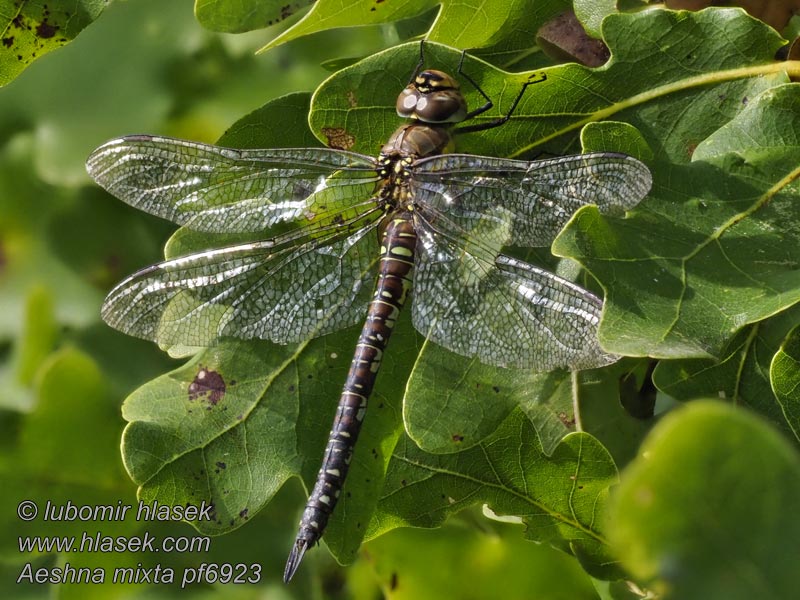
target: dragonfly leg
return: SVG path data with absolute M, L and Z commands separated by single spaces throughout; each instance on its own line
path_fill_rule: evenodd
M 454 133 L 464 133 L 481 131 L 490 129 L 501 126 L 509 120 L 513 114 L 522 98 L 527 88 L 531 85 L 548 80 L 546 73 L 539 73 L 534 79 L 533 75 L 524 83 L 509 109 L 505 115 L 490 122 L 459 127 L 454 130 Z M 462 53 L 462 58 L 459 64 L 458 73 L 470 82 L 481 95 L 486 99 L 486 103 L 480 107 L 468 113 L 464 119 L 466 121 L 485 112 L 493 107 L 493 102 L 477 83 L 466 72 L 462 71 L 462 66 L 464 55 Z

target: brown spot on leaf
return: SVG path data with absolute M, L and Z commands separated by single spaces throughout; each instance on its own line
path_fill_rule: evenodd
M 348 103 L 351 108 L 354 108 L 358 106 L 357 99 L 355 94 L 353 90 L 349 90 L 346 95 Z
M 248 518 L 249 510 L 248 508 L 243 508 L 245 509 L 241 510 L 239 514 L 240 518 L 245 519 L 247 519 Z
M 59 28 L 49 23 L 45 20 L 37 26 L 36 31 L 37 36 L 44 39 L 48 39 L 54 37 Z
M 226 385 L 224 379 L 220 373 L 203 367 L 201 367 L 194 379 L 190 384 L 188 390 L 189 396 L 189 400 L 193 401 L 203 397 L 207 400 L 210 406 L 216 406 L 224 396 L 226 391 Z
M 321 131 L 328 141 L 328 146 L 335 149 L 347 150 L 353 147 L 355 143 L 355 137 L 342 128 L 323 128 Z
M 2 41 L 3 46 L 7 47 L 8 48 L 12 46 L 14 42 L 14 36 L 8 36 L 10 37 L 3 38 Z
M 452 436 L 452 440 L 457 443 L 459 443 L 463 441 L 464 440 L 464 436 L 460 434 L 453 434 Z
M 575 426 L 576 422 L 574 415 L 569 415 L 564 412 L 560 412 L 558 415 L 559 420 L 567 427 L 571 428 Z
M 398 584 L 398 577 L 397 572 L 392 572 L 389 586 L 390 590 L 394 590 L 397 588 Z

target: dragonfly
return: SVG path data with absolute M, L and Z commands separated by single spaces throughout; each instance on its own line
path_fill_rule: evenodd
M 479 91 L 486 103 L 471 112 L 456 78 L 436 69 L 423 69 L 422 45 L 419 64 L 395 103 L 398 115 L 406 119 L 374 157 L 335 148 L 236 149 L 156 136 L 136 135 L 110 140 L 88 157 L 86 170 L 99 185 L 128 204 L 197 231 L 218 234 L 251 233 L 257 241 L 215 248 L 167 260 L 135 272 L 110 291 L 102 307 L 102 318 L 117 330 L 164 345 L 209 346 L 219 337 L 258 338 L 281 344 L 304 341 L 363 323 L 316 481 L 306 504 L 284 573 L 285 583 L 293 577 L 306 551 L 320 540 L 340 494 L 387 343 L 400 311 L 410 296 L 412 324 L 428 340 L 458 354 L 492 365 L 546 371 L 558 368 L 583 369 L 606 365 L 618 358 L 601 349 L 596 334 L 603 302 L 591 292 L 542 268 L 503 253 L 503 248 L 547 246 L 578 207 L 593 203 L 605 212 L 620 213 L 635 206 L 650 191 L 651 175 L 644 163 L 624 154 L 601 152 L 531 161 L 452 153 L 454 135 L 498 127 L 510 119 L 527 86 L 547 80 L 544 72 L 526 81 L 505 116 L 483 123 L 463 124 L 493 107 L 492 99 L 462 69 L 464 53 L 456 71 Z

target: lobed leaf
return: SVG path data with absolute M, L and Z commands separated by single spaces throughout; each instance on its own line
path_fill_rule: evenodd
M 418 16 L 439 5 L 439 12 L 423 38 L 430 41 L 446 43 L 459 48 L 482 48 L 501 45 L 508 52 L 510 46 L 518 50 L 530 48 L 537 29 L 548 19 L 569 7 L 569 2 L 562 0 L 511 0 L 507 2 L 480 2 L 476 0 L 459 1 L 449 0 L 413 0 L 401 3 L 370 0 L 319 0 L 300 22 L 278 36 L 261 49 L 263 51 L 298 38 L 332 28 L 361 26 L 394 22 Z M 512 43 L 508 44 L 508 38 L 516 38 Z
M 800 301 L 800 258 L 793 250 L 799 242 L 796 224 L 800 218 L 797 200 L 800 149 L 795 131 L 800 100 L 800 86 L 789 84 L 766 91 L 750 101 L 739 115 L 700 144 L 690 165 L 663 165 L 655 170 L 653 191 L 647 204 L 626 220 L 604 218 L 592 207 L 579 211 L 553 246 L 555 253 L 576 258 L 602 282 L 615 282 L 607 290 L 606 310 L 599 334 L 605 348 L 622 354 L 668 358 L 721 356 L 726 342 L 745 324 L 757 322 Z
M 612 460 L 603 447 L 590 435 L 578 432 L 567 435 L 549 456 L 545 454 L 527 417 L 519 410 L 514 410 L 494 433 L 472 448 L 455 454 L 436 455 L 423 452 L 407 436 L 401 439 L 394 451 L 379 504 L 368 533 L 369 539 L 398 526 L 432 527 L 440 525 L 446 517 L 468 506 L 484 502 L 495 514 L 520 516 L 527 525 L 526 537 L 576 554 L 589 572 L 611 577 L 615 571 L 599 517 L 604 513 L 609 488 L 616 480 L 617 472 Z

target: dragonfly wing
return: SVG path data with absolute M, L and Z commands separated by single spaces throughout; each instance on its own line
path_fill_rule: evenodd
M 286 235 L 274 239 L 210 250 L 165 261 L 142 270 L 123 281 L 108 294 L 102 309 L 102 317 L 113 327 L 131 335 L 156 341 L 163 346 L 209 346 L 217 337 L 260 338 L 279 343 L 296 342 L 335 331 L 360 322 L 364 317 L 372 291 L 373 269 L 379 255 L 376 229 L 380 212 L 375 209 L 360 222 L 303 235 Z
M 457 239 L 436 231 L 418 214 L 418 239 L 412 315 L 415 327 L 432 341 L 464 356 L 475 357 L 483 363 L 500 366 L 530 368 L 541 372 L 557 368 L 584 369 L 608 364 L 617 359 L 600 348 L 596 334 L 603 302 L 584 289 L 547 271 L 498 253 L 500 244 L 494 249 L 483 243 L 467 244 L 464 237 Z M 498 220 L 486 220 L 487 227 L 480 231 L 481 236 L 493 229 Z M 501 239 L 498 235 L 489 235 L 488 240 Z
M 499 205 L 504 207 L 511 220 L 509 244 L 528 247 L 549 245 L 573 213 L 584 204 L 596 204 L 603 212 L 620 213 L 635 206 L 649 191 L 652 181 L 650 171 L 643 163 L 629 156 L 613 153 L 593 153 L 530 162 L 470 155 L 447 154 L 419 160 L 414 166 L 413 195 L 417 204 L 447 214 L 451 220 L 467 229 Z
M 96 149 L 87 160 L 87 171 L 94 180 L 111 193 L 134 207 L 199 231 L 216 232 L 250 232 L 261 231 L 279 222 L 292 221 L 320 210 L 313 202 L 314 193 L 325 189 L 327 200 L 344 203 L 351 198 L 358 199 L 371 196 L 378 178 L 373 159 L 362 155 L 328 148 L 240 150 L 169 138 L 139 135 L 112 140 Z

